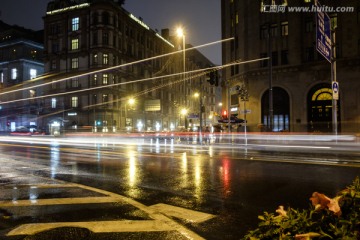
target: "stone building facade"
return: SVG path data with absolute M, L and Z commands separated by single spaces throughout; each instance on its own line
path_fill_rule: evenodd
M 266 60 L 226 68 L 223 72 L 224 87 L 223 92 L 223 100 L 232 112 L 242 118 L 244 117 L 244 102 L 240 99 L 234 86 L 240 86 L 246 88 L 249 93 L 249 100 L 246 104 L 248 125 L 251 131 L 259 131 L 265 128 L 271 131 L 312 132 L 333 132 L 332 77 L 331 64 L 321 55 L 316 51 L 316 21 L 314 12 L 304 12 L 303 8 L 296 12 L 290 12 L 290 7 L 311 7 L 314 3 L 309 0 L 283 1 L 248 0 L 222 0 L 222 32 L 223 38 L 234 37 L 234 42 L 223 44 L 223 65 L 237 60 L 245 61 L 271 57 L 271 68 Z M 336 65 L 336 73 L 339 86 L 339 99 L 337 103 L 337 129 L 341 132 L 357 132 L 360 128 L 360 14 L 360 2 L 355 0 L 343 1 L 330 1 L 322 0 L 321 5 L 347 8 L 347 12 L 337 11 L 328 14 L 335 29 Z M 269 9 L 285 9 L 284 13 L 280 11 L 276 12 Z
M 180 109 L 185 107 L 190 111 L 194 111 L 197 105 L 191 97 L 198 84 L 205 76 L 197 77 L 193 80 L 190 74 L 183 75 L 183 52 L 181 39 L 173 37 L 167 28 L 159 32 L 151 29 L 143 20 L 126 11 L 120 2 L 112 0 L 80 1 L 74 1 L 54 0 L 48 4 L 47 12 L 44 18 L 45 44 L 45 71 L 53 76 L 44 80 L 45 84 L 41 93 L 44 98 L 40 100 L 42 120 L 42 124 L 52 131 L 58 127 L 70 130 L 75 130 L 85 126 L 91 126 L 95 131 L 110 132 L 121 130 L 151 131 L 172 130 L 185 123 L 181 123 Z M 192 62 L 186 53 L 186 71 L 199 68 L 199 64 Z M 134 103 L 130 103 L 128 99 L 134 99 Z

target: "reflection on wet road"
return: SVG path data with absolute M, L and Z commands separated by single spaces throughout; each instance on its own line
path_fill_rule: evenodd
M 12 179 L 12 184 L 30 184 L 32 179 L 20 179 L 25 173 L 46 179 L 61 180 L 119 194 L 148 206 L 164 204 L 216 215 L 216 217 L 204 222 L 185 221 L 181 223 L 207 239 L 237 239 L 257 222 L 257 216 L 264 211 L 274 212 L 279 205 L 289 205 L 295 207 L 307 208 L 309 204 L 308 199 L 315 190 L 331 196 L 351 183 L 355 176 L 359 175 L 360 157 L 351 144 L 327 142 L 305 144 L 305 142 L 295 142 L 292 138 L 282 145 L 279 141 L 261 142 L 248 142 L 246 146 L 242 143 L 201 145 L 191 143 L 183 144 L 172 140 L 160 142 L 152 139 L 84 138 L 7 138 L 0 140 L 1 155 L 0 159 L 2 166 L 9 169 L 1 171 L 1 179 Z M 32 198 L 37 198 L 33 193 Z

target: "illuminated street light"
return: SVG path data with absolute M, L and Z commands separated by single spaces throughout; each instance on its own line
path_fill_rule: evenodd
M 130 105 L 131 106 L 135 104 L 135 99 L 133 98 L 129 98 L 125 104 L 125 127 L 128 127 L 126 122 L 127 116 L 127 105 Z
M 186 116 L 188 112 L 189 111 L 185 108 L 182 108 L 180 112 L 180 126 L 181 124 L 181 115 L 185 116 L 184 117 L 184 123 L 186 122 Z M 185 124 L 184 124 L 185 128 L 186 130 L 186 128 Z

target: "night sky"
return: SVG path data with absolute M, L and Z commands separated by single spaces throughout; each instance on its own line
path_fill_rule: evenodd
M 160 30 L 164 28 L 168 28 L 172 31 L 171 34 L 175 34 L 175 29 L 179 26 L 185 27 L 186 41 L 194 46 L 220 40 L 221 38 L 221 0 L 183 0 L 179 1 L 173 0 L 126 0 L 123 7 L 137 17 L 141 17 L 150 28 Z M 39 30 L 43 28 L 43 24 L 42 17 L 45 16 L 47 3 L 51 0 L 1 0 L 0 9 L 1 12 L 0 19 L 5 22 L 11 25 L 15 24 L 27 28 L 35 30 Z M 199 50 L 215 64 L 221 65 L 221 44 L 216 44 Z

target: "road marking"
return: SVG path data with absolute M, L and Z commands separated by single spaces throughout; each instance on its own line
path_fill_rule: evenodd
M 151 220 L 135 221 L 126 220 L 122 221 L 105 221 L 83 222 L 66 222 L 50 223 L 28 224 L 24 224 L 19 227 L 14 229 L 7 234 L 7 236 L 26 235 L 33 235 L 41 232 L 46 231 L 57 228 L 64 227 L 70 227 L 85 228 L 95 233 L 106 233 L 135 232 L 144 232 L 167 231 L 172 231 L 176 230 L 176 229 L 160 221 Z
M 0 202 L 0 207 L 13 207 L 35 205 L 64 204 L 95 203 L 124 202 L 133 206 L 148 214 L 154 220 L 132 221 L 127 220 L 123 221 L 77 222 L 40 223 L 30 224 L 23 224 L 9 232 L 6 236 L 25 235 L 32 235 L 43 231 L 61 227 L 82 227 L 98 233 L 117 232 L 125 232 L 168 231 L 176 231 L 188 239 L 199 240 L 205 239 L 173 220 L 169 216 L 180 216 L 185 219 L 189 219 L 195 222 L 198 221 L 204 221 L 211 218 L 209 214 L 202 214 L 198 212 L 164 204 L 158 204 L 153 206 L 152 208 L 144 205 L 130 198 L 103 190 L 79 184 L 71 183 L 66 184 L 66 181 L 56 181 L 63 184 L 58 187 L 66 187 L 73 188 L 75 187 L 102 194 L 104 197 L 67 198 L 47 199 L 26 200 L 12 201 L 4 201 Z M 45 188 L 52 187 L 56 188 L 58 185 L 40 185 L 40 187 Z M 168 213 L 168 216 L 164 215 L 162 212 Z M 186 216 L 186 214 L 192 214 L 193 216 Z
M 206 221 L 215 217 L 215 215 L 200 212 L 170 205 L 160 203 L 155 205 L 150 206 L 150 208 L 169 216 L 180 218 L 188 221 L 196 223 L 200 223 Z
M 120 200 L 112 197 L 84 197 L 82 198 L 65 198 L 43 199 L 24 200 L 6 201 L 0 201 L 0 207 L 9 207 L 37 205 L 39 206 L 50 205 L 60 205 L 77 204 L 81 204 L 102 203 L 108 203 L 117 202 Z

